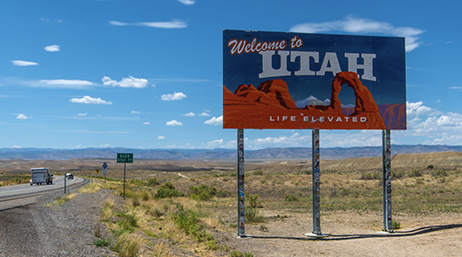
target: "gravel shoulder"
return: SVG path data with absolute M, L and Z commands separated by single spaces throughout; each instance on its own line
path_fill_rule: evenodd
M 76 197 L 60 205 L 54 204 L 53 201 L 58 197 L 64 197 L 64 193 L 60 192 L 56 192 L 41 196 L 23 199 L 24 203 L 23 206 L 0 211 L 0 256 L 117 256 L 117 254 L 104 247 L 97 247 L 92 243 L 99 239 L 93 235 L 99 226 L 102 235 L 108 235 L 104 225 L 98 223 L 99 214 L 106 199 L 113 197 L 111 191 L 102 189 L 98 193 L 92 194 L 88 194 L 78 193 Z

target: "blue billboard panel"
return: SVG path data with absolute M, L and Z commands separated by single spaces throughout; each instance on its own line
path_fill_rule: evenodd
M 225 30 L 223 36 L 223 128 L 282 129 L 302 129 L 306 128 L 329 129 L 377 129 L 406 130 L 405 55 L 404 38 L 392 37 L 358 36 L 296 33 Z

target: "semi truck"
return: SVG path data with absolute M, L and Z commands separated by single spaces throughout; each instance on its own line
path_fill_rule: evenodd
M 53 175 L 49 173 L 49 169 L 47 168 L 32 168 L 31 171 L 31 177 L 30 184 L 31 186 L 34 184 L 40 185 L 45 183 L 48 184 L 52 184 L 53 182 Z

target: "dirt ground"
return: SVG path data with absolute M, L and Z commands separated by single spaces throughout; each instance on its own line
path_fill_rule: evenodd
M 447 214 L 418 216 L 397 215 L 393 217 L 401 222 L 401 228 L 393 233 L 386 233 L 380 232 L 383 224 L 381 213 L 369 213 L 336 212 L 321 215 L 321 232 L 330 234 L 329 236 L 321 239 L 306 236 L 305 233 L 311 233 L 312 225 L 312 216 L 305 214 L 289 214 L 287 218 L 274 220 L 260 224 L 246 225 L 246 238 L 240 238 L 234 235 L 221 238 L 221 242 L 244 253 L 249 252 L 256 256 L 274 257 L 279 256 L 413 256 L 461 256 L 462 250 L 462 215 L 453 213 Z M 265 213 L 265 216 L 274 216 L 270 213 Z M 266 228 L 266 232 L 262 231 L 262 226 Z
M 401 228 L 392 233 L 381 233 L 383 222 L 383 212 L 350 211 L 324 211 L 321 203 L 321 232 L 331 234 L 324 238 L 316 238 L 305 236 L 312 231 L 312 221 L 311 210 L 303 212 L 286 211 L 282 209 L 275 211 L 265 207 L 260 210 L 266 221 L 262 223 L 246 224 L 246 238 L 237 237 L 237 228 L 228 227 L 225 231 L 211 230 L 220 245 L 229 246 L 230 252 L 210 252 L 212 256 L 229 256 L 232 251 L 236 250 L 242 253 L 251 253 L 254 257 L 292 256 L 462 256 L 462 214 L 454 212 L 441 212 L 434 214 L 413 215 L 398 213 L 393 213 L 393 220 L 400 222 Z M 147 161 L 129 165 L 128 178 L 144 180 L 151 177 L 159 178 L 161 182 L 181 177 L 200 178 L 206 174 L 208 180 L 212 174 L 221 175 L 235 172 L 236 162 L 223 161 Z M 22 173 L 27 174 L 31 167 L 49 166 L 56 173 L 72 172 L 77 176 L 101 175 L 96 173 L 94 169 L 101 169 L 102 160 L 36 161 L 15 160 L 17 161 L 0 161 L 0 173 Z M 459 153 L 440 153 L 431 155 L 399 155 L 394 157 L 392 167 L 410 169 L 416 167 L 425 168 L 430 164 L 436 167 L 445 167 L 458 168 L 461 159 Z M 311 169 L 310 161 L 268 162 L 246 163 L 246 172 L 250 173 L 255 170 L 263 169 L 265 174 L 288 173 L 301 173 Z M 381 164 L 381 158 L 360 158 L 338 161 L 324 161 L 321 166 L 323 170 L 350 170 L 357 175 L 361 169 L 377 169 Z M 266 186 L 253 193 L 250 184 L 246 184 L 248 191 L 253 194 L 258 193 L 262 199 L 271 200 L 267 195 L 276 188 L 291 188 L 284 184 L 276 184 L 271 188 Z M 108 177 L 120 179 L 123 177 L 123 167 L 115 163 L 110 163 Z M 228 220 L 230 225 L 237 220 L 236 206 L 227 208 L 224 215 L 220 213 L 222 220 Z M 235 189 L 234 179 L 224 180 L 220 177 L 219 188 L 233 193 Z M 180 179 L 174 186 L 182 186 Z M 192 183 L 188 182 L 184 184 L 185 189 Z M 281 195 L 292 192 L 288 191 L 281 191 Z M 310 190 L 309 182 L 304 186 Z M 195 256 L 191 254 L 177 256 Z M 257 180 L 256 184 L 262 184 Z

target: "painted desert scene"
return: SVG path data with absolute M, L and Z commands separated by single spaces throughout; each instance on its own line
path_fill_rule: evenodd
M 406 104 L 395 104 L 377 105 L 370 91 L 363 85 L 356 72 L 340 72 L 335 77 L 332 83 L 330 100 L 326 103 L 306 105 L 300 108 L 292 98 L 289 92 L 289 88 L 285 81 L 281 79 L 268 80 L 256 87 L 251 84 L 239 86 L 234 93 L 227 89 L 226 85 L 223 86 L 223 102 L 224 128 L 258 128 L 281 129 L 292 129 L 296 128 L 303 129 L 309 128 L 326 129 L 406 129 Z M 338 97 L 341 90 L 346 85 L 354 90 L 355 102 L 354 108 L 343 106 Z

